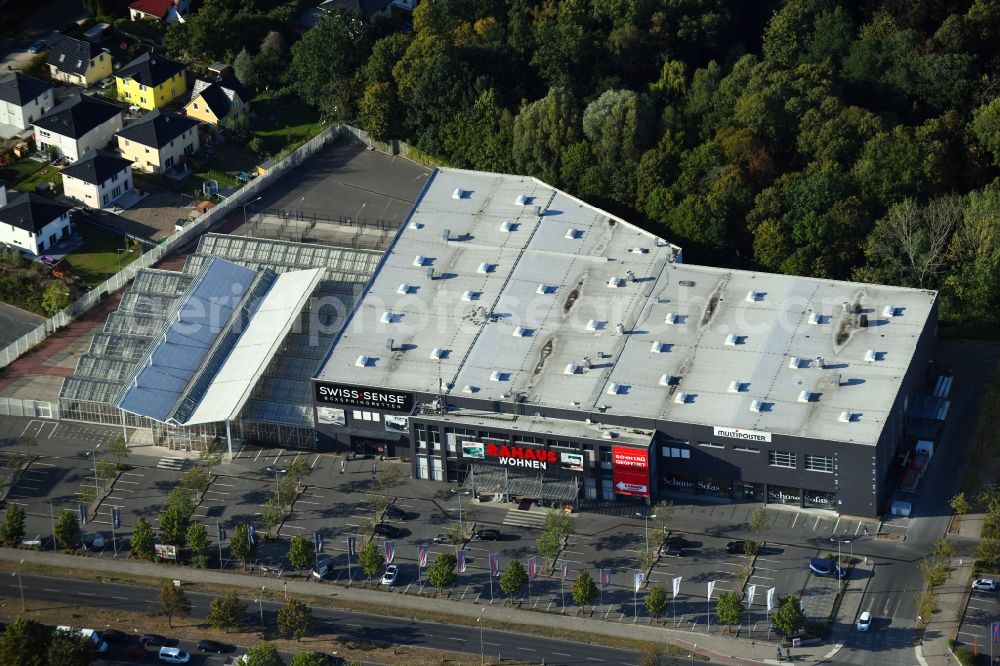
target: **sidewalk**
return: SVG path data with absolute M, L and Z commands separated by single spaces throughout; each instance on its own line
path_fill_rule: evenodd
M 973 558 L 965 558 L 952 562 L 952 571 L 946 583 L 938 588 L 936 595 L 937 611 L 933 614 L 924 631 L 923 641 L 916 648 L 917 658 L 921 666 L 953 666 L 958 663 L 949 646 L 949 642 L 956 633 L 956 625 L 961 621 L 970 592 L 969 581 L 972 575 L 974 562 Z

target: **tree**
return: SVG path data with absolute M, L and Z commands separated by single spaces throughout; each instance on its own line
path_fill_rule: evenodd
M 288 558 L 292 566 L 297 570 L 303 570 L 309 567 L 314 561 L 314 542 L 301 535 L 296 535 L 292 537 L 289 545 Z
M 588 570 L 583 570 L 573 583 L 572 590 L 572 596 L 575 603 L 581 606 L 585 606 L 593 603 L 597 596 L 598 590 L 593 579 Z
M 204 568 L 206 564 L 206 555 L 210 546 L 207 529 L 204 524 L 196 522 L 190 525 L 185 536 L 185 544 L 195 553 L 199 566 Z
M 186 617 L 190 615 L 192 605 L 186 594 L 181 586 L 174 585 L 173 582 L 166 582 L 161 585 L 158 603 L 157 615 L 163 616 L 167 618 L 169 627 L 172 627 L 172 620 L 174 616 L 182 617 Z
M 0 662 L 7 666 L 48 666 L 47 650 L 51 639 L 51 634 L 47 627 L 37 622 L 18 617 L 9 625 L 4 633 L 0 635 Z
M 745 610 L 744 605 L 738 593 L 734 592 L 725 592 L 718 596 L 716 611 L 719 623 L 723 625 L 741 625 Z
M 283 666 L 284 662 L 275 646 L 264 641 L 261 641 L 255 646 L 248 648 L 243 658 L 242 666 Z
M 316 652 L 302 652 L 296 654 L 290 663 L 290 666 L 325 666 L 329 663 L 327 659 L 323 654 Z
M 253 60 L 253 64 L 256 71 L 256 84 L 271 87 L 280 85 L 286 71 L 290 53 L 285 39 L 280 32 L 270 31 L 265 37 L 260 46 L 259 52 Z
M 97 656 L 95 647 L 92 641 L 75 631 L 58 630 L 53 633 L 46 653 L 48 666 L 89 666 Z
M 570 92 L 561 88 L 552 88 L 545 97 L 524 107 L 514 120 L 512 152 L 514 165 L 518 172 L 537 177 L 546 182 L 556 184 L 561 182 L 562 154 L 566 146 L 570 146 L 582 139 L 581 121 L 576 99 Z
M 647 644 L 643 646 L 638 663 L 638 666 L 659 666 L 661 663 L 661 654 L 659 649 L 655 645 Z
M 42 300 L 42 307 L 49 316 L 53 315 L 67 307 L 70 303 L 70 297 L 66 286 L 61 282 L 51 282 L 43 293 Z
M 278 633 L 287 638 L 293 637 L 298 641 L 309 633 L 313 627 L 313 618 L 311 608 L 299 600 L 291 598 L 278 610 L 277 621 Z
M 666 610 L 670 601 L 669 595 L 663 587 L 655 584 L 649 591 L 645 598 L 645 607 L 649 613 L 658 619 Z
M 161 515 L 159 520 L 160 532 L 162 542 L 179 546 L 184 544 L 187 532 L 190 526 L 190 513 L 183 505 L 173 505 L 168 507 Z
M 284 510 L 280 500 L 276 495 L 267 501 L 263 507 L 262 518 L 266 528 L 270 531 L 281 524 L 285 516 Z
M 993 538 L 982 538 L 976 545 L 973 550 L 973 555 L 977 560 L 986 564 L 991 565 L 1000 559 L 1000 540 Z
M 311 474 L 312 470 L 305 456 L 296 456 L 288 466 L 286 476 L 294 485 L 301 486 L 303 480 Z
M 122 465 L 124 460 L 130 456 L 130 449 L 123 435 L 117 435 L 108 439 L 108 452 L 116 458 L 120 467 Z
M 254 60 L 246 48 L 244 46 L 236 56 L 233 62 L 233 72 L 236 79 L 246 86 L 251 88 L 256 87 L 258 82 L 257 69 Z
M 15 503 L 10 503 L 7 508 L 4 522 L 0 531 L 0 536 L 4 545 L 8 547 L 14 547 L 20 544 L 25 534 L 25 522 L 26 512 L 21 506 Z
M 501 589 L 506 595 L 511 596 L 521 591 L 528 583 L 528 575 L 523 565 L 517 560 L 512 560 L 504 569 L 499 578 L 499 585 Z
M 786 635 L 792 634 L 805 626 L 806 618 L 801 608 L 799 598 L 792 595 L 787 595 L 779 599 L 778 607 L 772 612 L 771 617 L 772 623 Z
M 154 551 L 154 534 L 151 526 L 145 518 L 140 516 L 133 525 L 130 541 L 131 552 L 138 557 L 145 559 L 152 558 Z
M 118 469 L 115 464 L 107 461 L 102 460 L 97 463 L 97 478 L 102 481 L 108 481 L 114 479 L 118 473 Z
M 81 530 L 77 514 L 68 510 L 64 510 L 58 517 L 54 530 L 54 536 L 58 544 L 65 548 L 71 549 L 76 547 L 80 539 L 81 534 Z
M 181 478 L 179 483 L 181 487 L 187 489 L 192 494 L 200 494 L 205 492 L 211 484 L 212 479 L 209 473 L 202 467 L 195 466 L 186 472 Z
M 956 515 L 960 517 L 965 515 L 969 511 L 970 505 L 968 500 L 964 492 L 959 492 L 950 499 L 950 506 Z
M 338 8 L 324 13 L 316 25 L 302 36 L 291 48 L 292 56 L 288 74 L 300 96 L 308 103 L 336 119 L 353 118 L 355 104 L 359 94 L 359 79 L 356 75 L 361 69 L 371 50 L 370 39 L 366 25 L 360 16 L 343 9 Z
M 748 521 L 749 528 L 755 534 L 755 540 L 758 540 L 761 535 L 770 528 L 770 519 L 764 507 L 757 507 L 750 513 Z
M 536 540 L 536 548 L 539 554 L 546 558 L 549 561 L 550 565 L 555 562 L 562 550 L 563 546 L 562 538 L 557 532 L 546 529 L 539 536 Z
M 367 85 L 362 98 L 360 108 L 360 120 L 362 126 L 373 140 L 386 142 L 400 134 L 403 114 L 402 106 L 392 85 L 385 82 L 377 81 Z
M 598 161 L 611 169 L 625 161 L 638 161 L 643 151 L 651 142 L 656 119 L 654 110 L 648 99 L 630 90 L 608 90 L 588 105 L 582 114 L 582 132 L 591 141 L 594 154 Z
M 375 541 L 370 541 L 358 552 L 358 559 L 366 576 L 370 579 L 380 570 L 384 563 L 385 559 L 383 554 Z
M 242 524 L 237 526 L 230 541 L 230 551 L 233 556 L 242 561 L 245 566 L 256 552 L 256 540 L 251 541 L 247 524 Z
M 667 500 L 662 500 L 653 507 L 651 517 L 654 523 L 655 527 L 653 535 L 650 539 L 650 547 L 658 551 L 665 541 L 668 535 L 675 507 L 671 501 Z
M 213 628 L 224 631 L 228 633 L 231 628 L 239 626 L 245 616 L 247 608 L 235 591 L 231 591 L 224 597 L 215 597 L 210 602 L 206 620 Z
M 454 582 L 456 578 L 456 574 L 455 569 L 457 565 L 457 560 L 456 555 L 450 552 L 439 553 L 428 569 L 427 572 L 429 582 L 440 591 L 451 586 Z

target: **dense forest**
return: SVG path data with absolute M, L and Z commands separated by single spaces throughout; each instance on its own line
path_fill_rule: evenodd
M 251 2 L 208 0 L 198 13 L 167 32 L 168 48 L 189 60 L 235 57 L 238 72 L 257 86 L 286 87 L 330 118 L 355 122 L 378 138 L 400 138 L 451 166 L 530 174 L 657 232 L 684 247 L 688 262 L 941 289 L 943 320 L 984 331 L 1000 320 L 1000 57 L 1000 0 L 541 0 L 423 0 L 411 16 L 363 18 L 345 11 L 332 12 L 288 47 L 254 19 L 266 15 Z

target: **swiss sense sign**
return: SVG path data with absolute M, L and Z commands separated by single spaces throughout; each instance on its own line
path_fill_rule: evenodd
M 412 409 L 414 396 L 410 393 L 354 385 L 323 382 L 315 382 L 315 396 L 317 402 L 334 404 L 355 406 L 381 410 L 403 412 L 409 413 Z
M 615 494 L 649 497 L 649 479 L 648 450 L 613 445 L 612 452 L 613 479 Z

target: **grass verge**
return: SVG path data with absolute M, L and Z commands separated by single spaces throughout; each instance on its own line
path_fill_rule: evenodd
M 295 148 L 319 133 L 322 128 L 318 112 L 294 97 L 278 97 L 271 93 L 261 93 L 251 103 L 251 108 L 257 119 L 253 127 L 253 134 L 261 139 L 266 153 L 273 155 L 288 147 Z
M 65 257 L 65 263 L 69 264 L 70 271 L 88 285 L 97 286 L 138 257 L 139 252 L 135 250 L 118 253 L 118 249 L 125 249 L 125 242 L 123 238 L 92 226 L 79 224 L 77 230 L 84 239 L 83 245 Z

